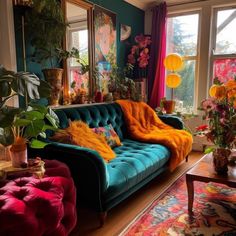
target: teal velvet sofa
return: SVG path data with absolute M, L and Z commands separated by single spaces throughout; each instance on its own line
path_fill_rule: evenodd
M 161 173 L 167 169 L 170 156 L 170 150 L 165 146 L 158 144 L 143 143 L 130 139 L 127 130 L 123 113 L 120 106 L 116 103 L 110 103 L 106 104 L 99 104 L 83 106 L 77 106 L 55 109 L 55 111 L 60 121 L 60 128 L 66 128 L 69 124 L 69 120 L 81 120 L 85 122 L 92 128 L 111 124 L 119 136 L 123 145 L 115 148 L 116 158 L 107 164 L 96 151 L 83 147 L 72 145 L 52 142 L 44 148 L 44 158 L 51 159 L 56 159 L 65 163 L 69 166 L 72 175 L 76 185 L 79 199 L 85 200 L 88 204 L 99 212 L 101 217 L 101 223 L 103 223 L 107 211 L 125 199 Z M 183 129 L 183 123 L 178 117 L 166 116 L 159 117 L 166 123 L 178 129 Z

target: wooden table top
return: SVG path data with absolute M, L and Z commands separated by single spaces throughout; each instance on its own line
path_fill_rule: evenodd
M 188 175 L 188 178 L 192 178 L 194 180 L 205 182 L 215 182 L 225 184 L 231 187 L 236 187 L 236 165 L 229 165 L 227 175 L 219 175 L 215 172 L 213 162 L 213 158 L 212 154 L 206 154 L 185 174 Z

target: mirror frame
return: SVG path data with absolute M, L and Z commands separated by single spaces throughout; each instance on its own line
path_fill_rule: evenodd
M 87 17 L 88 37 L 88 54 L 90 70 L 89 71 L 89 86 L 88 103 L 92 102 L 93 98 L 94 87 L 96 82 L 92 80 L 94 79 L 93 78 L 94 58 L 94 45 L 93 41 L 94 37 L 93 22 L 93 4 L 86 2 L 82 0 L 62 0 L 61 5 L 62 3 L 62 7 L 64 14 L 65 20 L 67 19 L 66 10 L 66 4 L 67 2 L 73 4 L 86 10 L 87 10 Z M 67 61 L 63 59 L 63 67 L 64 71 L 63 80 L 62 85 L 63 83 L 63 100 L 69 101 L 70 100 L 69 96 L 69 92 L 70 88 L 69 79 L 67 75 Z M 63 48 L 66 49 L 67 42 L 66 39 L 66 34 L 63 41 Z

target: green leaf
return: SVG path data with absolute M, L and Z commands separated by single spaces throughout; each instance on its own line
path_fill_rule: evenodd
M 45 115 L 46 118 L 50 123 L 53 127 L 57 128 L 59 127 L 59 123 L 60 123 L 59 119 L 55 112 L 50 108 L 49 107 L 48 114 Z
M 48 125 L 44 125 L 43 130 L 43 131 L 50 130 L 51 130 L 55 131 L 59 128 Z M 45 138 L 46 138 L 46 137 L 45 136 Z
M 32 110 L 36 110 L 43 114 L 47 114 L 48 110 L 49 109 L 45 106 L 38 104 L 30 103 L 29 106 L 30 108 L 31 106 Z
M 32 141 L 30 143 L 30 147 L 32 148 L 36 148 L 40 149 L 45 147 L 45 146 L 49 144 L 45 142 L 43 142 L 41 141 L 36 139 L 32 139 Z
M 42 133 L 43 128 L 45 124 L 46 123 L 42 120 L 35 120 L 31 122 L 31 124 L 26 127 L 24 135 L 26 137 L 36 137 L 38 136 L 41 131 Z
M 214 151 L 215 148 L 214 147 L 210 147 L 204 150 L 205 155 L 206 154 L 208 154 Z
M 27 111 L 22 113 L 22 115 L 24 115 L 26 119 L 30 120 L 34 120 L 38 119 L 39 120 L 43 120 L 44 118 L 44 114 L 43 114 L 38 111 L 37 111 L 31 110 L 33 111 Z
M 23 126 L 24 127 L 29 125 L 29 123 L 30 125 L 32 121 L 27 119 L 18 119 L 14 122 L 14 126 L 19 127 L 17 126 L 22 127 Z

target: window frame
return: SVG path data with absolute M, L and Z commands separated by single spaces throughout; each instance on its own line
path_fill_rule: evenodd
M 210 87 L 212 84 L 212 80 L 214 73 L 214 61 L 218 59 L 236 59 L 236 51 L 235 53 L 225 54 L 214 54 L 214 52 L 216 45 L 217 27 L 217 13 L 220 11 L 224 10 L 235 9 L 236 11 L 236 3 L 235 5 L 225 6 L 213 7 L 212 20 L 212 24 L 211 41 L 211 45 L 209 46 L 210 50 L 210 56 L 209 73 L 210 75 L 208 81 L 208 86 Z
M 201 11 L 200 9 L 195 9 L 191 10 L 188 10 L 180 12 L 175 12 L 171 13 L 171 12 L 167 14 L 167 18 L 171 18 L 176 17 L 190 15 L 198 14 L 198 23 L 197 40 L 196 55 L 194 56 L 182 56 L 182 59 L 185 61 L 195 61 L 195 65 L 194 82 L 194 88 L 193 107 L 193 113 L 197 113 L 197 109 L 198 105 L 197 106 L 198 100 L 197 102 L 198 92 L 199 77 L 200 51 L 201 27 L 201 23 L 200 25 L 202 19 L 201 16 L 202 16 Z M 165 87 L 165 91 L 166 93 L 166 89 Z

